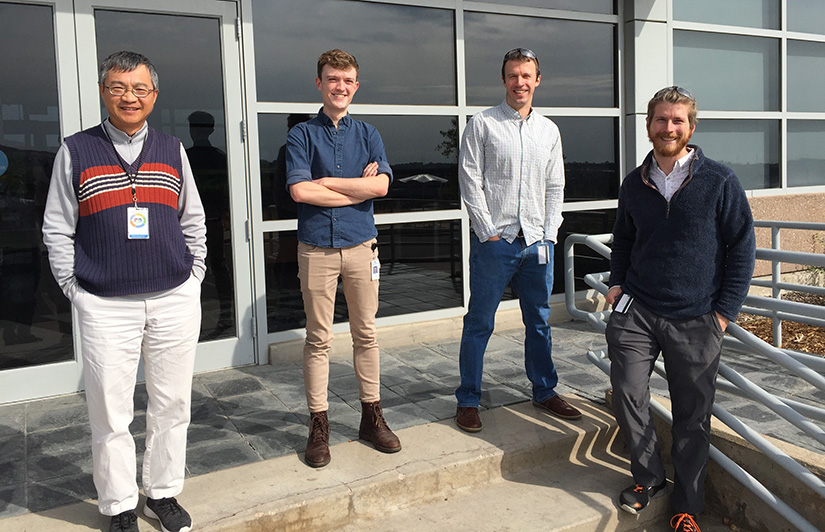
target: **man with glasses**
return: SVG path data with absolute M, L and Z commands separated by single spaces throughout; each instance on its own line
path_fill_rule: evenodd
M 110 532 L 137 532 L 138 487 L 136 483 L 135 442 L 129 430 L 134 416 L 134 394 L 139 361 L 143 359 L 148 399 L 142 481 L 146 499 L 143 514 L 160 522 L 163 532 L 191 531 L 192 519 L 175 499 L 183 488 L 193 369 L 200 328 L 200 285 L 205 273 L 206 237 L 204 212 L 182 142 L 147 125 L 146 121 L 158 97 L 158 72 L 145 56 L 132 52 L 118 52 L 107 57 L 100 66 L 99 90 L 109 116 L 102 124 L 68 137 L 56 156 L 43 223 L 43 234 L 53 274 L 77 312 L 77 326 L 92 439 L 94 477 L 100 513 L 111 517 Z
M 349 316 L 353 350 L 353 364 L 358 382 L 362 413 L 358 438 L 370 442 L 380 452 L 393 453 L 401 450 L 401 444 L 384 419 L 380 401 L 379 352 L 375 322 L 378 306 L 379 266 L 372 200 L 387 194 L 392 175 L 380 135 L 374 127 L 351 117 L 348 108 L 359 86 L 358 78 L 359 66 L 354 56 L 341 50 L 333 49 L 323 53 L 317 61 L 316 86 L 321 94 L 323 105 L 315 118 L 294 126 L 288 133 L 286 153 L 287 187 L 298 208 L 298 266 L 306 320 L 306 338 L 303 354 L 303 370 L 310 422 L 305 459 L 310 467 L 323 467 L 330 462 L 328 404 L 329 359 L 338 279 L 341 278 Z
M 739 180 L 731 169 L 706 157 L 698 146 L 687 144 L 696 128 L 697 104 L 690 91 L 674 86 L 659 90 L 648 103 L 646 125 L 653 148 L 640 166 L 628 174 L 621 186 L 613 235 L 608 302 L 614 306 L 606 329 L 613 393 L 613 411 L 630 450 L 634 484 L 620 494 L 619 507 L 634 515 L 643 510 L 651 498 L 665 489 L 666 479 L 650 405 L 649 379 L 660 351 L 664 357 L 673 415 L 671 456 L 674 468 L 674 488 L 670 499 L 675 512 L 670 525 L 679 532 L 699 531 L 694 517 L 703 510 L 703 495 L 709 449 L 710 419 L 723 336 L 728 323 L 736 317 L 747 294 L 755 260 L 755 241 L 751 209 Z
M 563 419 L 580 419 L 582 414 L 556 393 L 558 378 L 552 358 L 549 299 L 552 291 L 554 247 L 562 217 L 564 174 L 561 139 L 556 124 L 532 110 L 533 95 L 541 80 L 539 61 L 531 49 L 517 48 L 504 55 L 501 72 L 506 94 L 503 103 L 472 116 L 464 132 L 459 158 L 459 185 L 471 221 L 470 287 L 471 293 L 460 345 L 459 362 L 461 383 L 456 391 L 457 405 L 456 423 L 463 430 L 476 433 L 483 428 L 479 413 L 484 352 L 494 328 L 496 311 L 508 283 L 519 299 L 525 328 L 525 368 L 532 387 L 532 399 L 535 406 Z

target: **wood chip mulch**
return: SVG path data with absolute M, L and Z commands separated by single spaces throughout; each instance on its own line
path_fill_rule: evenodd
M 786 321 L 782 322 L 782 332 L 783 348 L 825 356 L 825 328 L 795 322 Z M 768 318 L 742 313 L 737 317 L 737 324 L 768 343 L 773 344 L 772 321 Z M 782 295 L 783 299 L 817 305 L 825 306 L 825 296 L 820 296 L 798 292 L 790 292 Z

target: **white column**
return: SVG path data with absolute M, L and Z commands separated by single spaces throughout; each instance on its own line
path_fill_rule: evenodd
M 646 132 L 645 120 L 647 109 L 647 103 L 656 91 L 671 84 L 672 77 L 672 40 L 668 17 L 670 6 L 670 0 L 625 0 L 624 8 L 625 30 L 625 81 L 627 90 L 625 91 L 626 133 L 626 164 L 628 171 L 638 166 L 651 148 Z

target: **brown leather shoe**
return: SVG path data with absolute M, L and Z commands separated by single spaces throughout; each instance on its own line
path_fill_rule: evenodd
M 568 403 L 558 395 L 556 395 L 540 403 L 535 401 L 531 402 L 534 406 L 541 408 L 560 418 L 572 420 L 579 419 L 583 416 L 580 411 Z
M 383 416 L 380 401 L 372 403 L 368 403 L 362 402 L 362 414 L 359 432 L 359 439 L 371 442 L 377 450 L 387 453 L 394 453 L 401 450 L 401 444 L 398 438 L 389 428 Z
M 478 408 L 472 407 L 457 407 L 457 411 L 455 419 L 458 427 L 467 432 L 474 433 L 478 432 L 482 430 L 482 423 L 479 416 Z
M 305 461 L 309 466 L 317 468 L 325 466 L 330 462 L 331 458 L 329 447 L 329 424 L 326 410 L 325 412 L 311 413 L 310 420 L 309 435 L 305 455 Z

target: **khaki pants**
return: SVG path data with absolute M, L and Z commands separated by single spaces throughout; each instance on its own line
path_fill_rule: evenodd
M 306 341 L 303 353 L 303 368 L 308 407 L 311 414 L 328 410 L 329 353 L 333 335 L 332 329 L 338 277 L 341 277 L 348 310 L 353 346 L 353 365 L 358 382 L 360 399 L 365 402 L 374 402 L 380 400 L 379 383 L 380 368 L 375 319 L 378 307 L 378 281 L 371 278 L 371 261 L 378 256 L 377 250 L 372 250 L 375 238 L 361 244 L 347 248 L 325 248 L 298 243 L 299 274 L 306 318 Z

